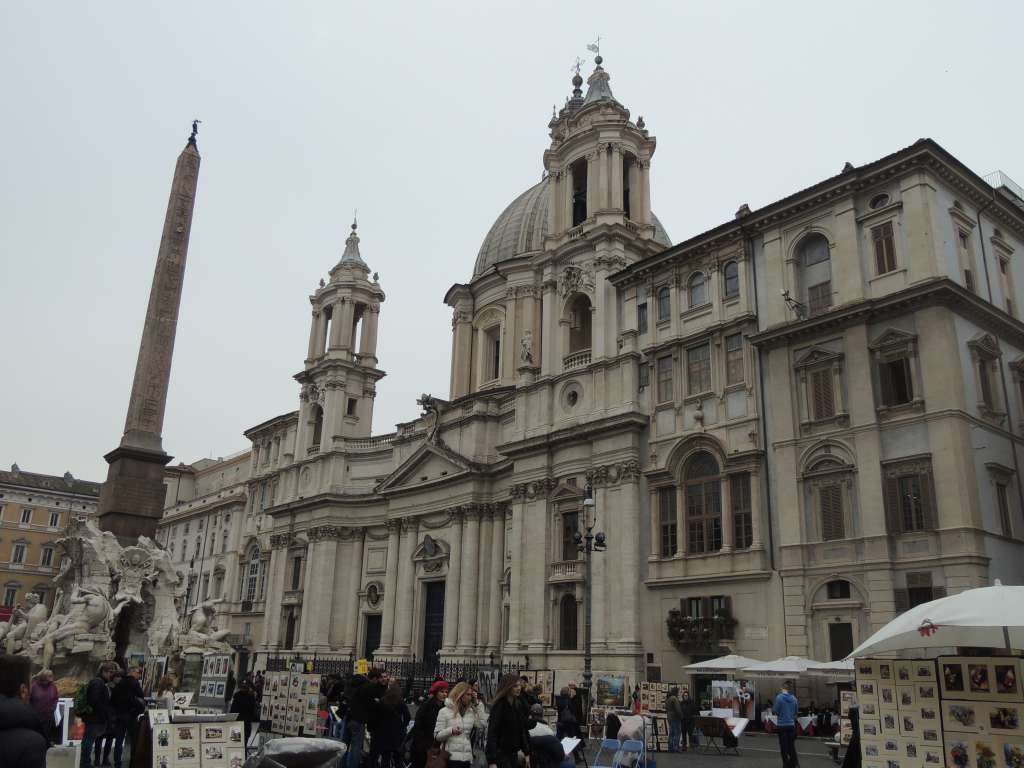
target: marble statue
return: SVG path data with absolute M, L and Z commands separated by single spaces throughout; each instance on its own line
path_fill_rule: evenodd
M 523 365 L 534 365 L 533 342 L 532 332 L 527 329 L 521 339 L 520 361 Z
M 28 645 L 39 627 L 45 624 L 49 613 L 46 605 L 41 602 L 39 596 L 34 593 L 28 593 L 26 597 L 27 609 L 18 608 L 14 613 L 8 629 L 5 634 L 5 649 L 8 654 L 13 654 L 22 647 Z
M 215 604 L 223 600 L 208 600 L 199 604 L 192 610 L 188 629 L 181 641 L 183 653 L 200 653 L 214 651 L 232 652 L 231 646 L 224 642 L 224 638 L 229 634 L 229 630 L 218 630 L 215 623 L 216 609 Z

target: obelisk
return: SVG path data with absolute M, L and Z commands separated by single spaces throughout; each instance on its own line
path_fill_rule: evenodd
M 190 231 L 192 222 L 200 159 L 196 143 L 197 123 L 193 122 L 192 134 L 177 160 L 151 289 L 123 436 L 118 447 L 104 457 L 109 465 L 107 479 L 101 489 L 98 510 L 99 526 L 125 540 L 134 540 L 138 535 L 154 536 L 163 511 L 165 496 L 164 467 L 172 458 L 163 451 L 161 438 Z

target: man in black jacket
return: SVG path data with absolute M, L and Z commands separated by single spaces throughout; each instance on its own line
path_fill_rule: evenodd
M 0 768 L 44 768 L 48 743 L 38 716 L 28 704 L 31 664 L 26 656 L 0 655 Z
M 691 697 L 688 689 L 684 689 L 681 697 L 679 701 L 679 705 L 681 718 L 681 750 L 686 751 L 688 747 L 693 746 L 694 736 L 695 719 L 697 714 L 696 704 Z
M 388 677 L 382 670 L 371 668 L 365 678 L 358 675 L 353 678 L 348 697 L 350 702 L 348 731 L 350 735 L 349 748 L 345 758 L 347 768 L 359 768 L 362 760 L 366 726 L 375 704 L 386 693 Z
M 84 731 L 81 746 L 80 768 L 92 768 L 92 754 L 96 739 L 109 730 L 114 720 L 112 707 L 110 703 L 111 693 L 108 685 L 118 667 L 116 663 L 107 661 L 100 664 L 97 674 L 88 684 L 86 691 L 86 702 L 89 708 L 88 712 L 80 715 L 84 723 Z
M 140 680 L 142 673 L 142 667 L 133 667 L 118 681 L 112 690 L 110 703 L 113 711 L 115 737 L 113 751 L 114 768 L 122 768 L 124 742 L 127 737 L 130 751 L 134 752 L 136 728 L 139 716 L 143 714 L 146 708 L 144 695 Z

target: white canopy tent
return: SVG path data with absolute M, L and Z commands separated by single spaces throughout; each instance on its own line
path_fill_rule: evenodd
M 733 654 L 684 666 L 683 670 L 693 674 L 711 674 L 734 673 L 749 666 L 761 663 L 757 660 Z
M 973 589 L 916 606 L 894 619 L 875 633 L 853 651 L 847 658 L 852 659 L 912 649 L 970 647 L 1024 649 L 1024 586 L 1003 586 L 997 579 L 994 586 Z
M 820 666 L 820 662 L 797 656 L 787 656 L 775 660 L 756 663 L 742 669 L 742 674 L 754 677 L 796 677 L 804 674 L 814 667 Z
M 853 659 L 845 659 L 831 662 L 822 663 L 808 669 L 808 674 L 818 677 L 828 678 L 836 681 L 851 680 L 854 678 L 854 664 Z

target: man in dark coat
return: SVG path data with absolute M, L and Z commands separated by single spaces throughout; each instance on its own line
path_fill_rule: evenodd
M 114 717 L 114 743 L 113 752 L 114 768 L 122 768 L 123 748 L 127 737 L 130 751 L 134 752 L 135 736 L 138 718 L 146 711 L 145 697 L 140 682 L 143 670 L 137 666 L 130 669 L 116 684 L 111 693 L 110 702 Z
M 688 689 L 684 689 L 679 702 L 681 732 L 680 747 L 681 751 L 686 751 L 690 746 L 694 746 L 694 733 L 695 721 L 698 711 L 694 701 L 691 697 Z
M 258 722 L 260 717 L 259 706 L 254 690 L 247 681 L 243 680 L 232 698 L 229 711 L 238 715 L 238 719 L 244 722 L 245 744 L 248 744 L 253 722 Z
M 80 768 L 92 768 L 93 748 L 97 738 L 110 731 L 115 717 L 110 703 L 111 693 L 108 685 L 118 668 L 116 663 L 107 661 L 100 664 L 97 674 L 88 684 L 86 691 L 86 702 L 89 708 L 88 712 L 80 715 L 84 723 L 84 731 L 81 746 L 81 755 Z
M 43 725 L 38 716 L 28 704 L 31 664 L 30 660 L 24 656 L 0 655 L 0 768 L 44 768 L 48 741 L 43 729 Z
M 349 712 L 349 749 L 345 757 L 346 768 L 359 768 L 362 760 L 366 726 L 375 705 L 387 690 L 387 675 L 381 670 L 372 667 L 365 678 L 358 675 L 353 678 L 353 683 L 349 690 L 350 707 Z

